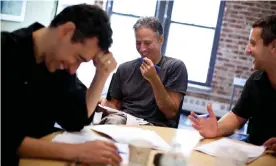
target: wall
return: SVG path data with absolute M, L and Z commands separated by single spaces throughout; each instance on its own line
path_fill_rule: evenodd
M 46 26 L 49 24 L 55 13 L 56 9 L 57 2 L 52 0 L 51 1 L 47 0 L 41 1 L 43 0 L 38 1 L 34 1 L 28 0 L 27 3 L 25 15 L 25 18 L 23 22 L 17 22 L 1 20 L 1 31 L 13 31 L 13 30 L 27 26 L 28 26 L 33 23 L 33 22 L 38 21 L 44 25 Z
M 251 68 L 252 66 L 252 59 L 245 54 L 245 49 L 248 42 L 251 27 L 250 26 L 253 22 L 261 17 L 272 14 L 276 14 L 276 1 L 227 1 L 225 5 L 225 10 L 223 18 L 223 23 L 221 31 L 214 72 L 213 79 L 210 91 L 203 91 L 197 90 L 190 88 L 188 95 L 192 96 L 225 103 L 228 103 L 230 96 L 232 92 L 232 84 L 234 77 L 238 77 L 246 79 L 250 76 L 253 71 Z M 240 91 L 238 91 L 235 96 L 236 100 L 240 95 Z

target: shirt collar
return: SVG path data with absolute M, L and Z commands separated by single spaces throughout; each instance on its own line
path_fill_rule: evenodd
M 259 71 L 261 72 L 257 72 L 252 79 L 258 81 L 259 81 L 266 77 L 268 75 L 263 71 Z
M 33 32 L 37 30 L 45 27 L 45 26 L 37 22 L 36 22 L 32 24 L 27 28 L 32 32 Z

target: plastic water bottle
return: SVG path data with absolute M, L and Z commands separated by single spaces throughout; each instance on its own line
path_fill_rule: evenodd
M 171 150 L 164 154 L 162 156 L 160 159 L 160 166 L 186 166 L 187 164 L 186 160 L 187 160 L 182 151 L 182 148 L 180 143 L 178 143 L 174 138 L 172 142 L 172 146 Z

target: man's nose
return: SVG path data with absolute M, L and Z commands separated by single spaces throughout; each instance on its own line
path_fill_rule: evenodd
M 146 48 L 144 44 L 141 44 L 140 49 L 141 52 L 146 51 Z
M 251 55 L 252 52 L 250 46 L 248 45 L 245 50 L 245 52 L 247 55 Z

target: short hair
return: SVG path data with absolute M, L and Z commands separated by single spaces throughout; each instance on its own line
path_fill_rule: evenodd
M 138 29 L 142 27 L 149 28 L 153 31 L 156 32 L 157 36 L 162 36 L 163 34 L 163 27 L 159 20 L 157 18 L 153 17 L 141 17 L 141 18 L 137 20 L 137 21 L 134 25 L 133 27 L 136 32 L 137 30 Z
M 108 49 L 111 45 L 113 41 L 112 38 L 113 31 L 112 31 L 109 18 L 104 10 L 103 10 L 97 5 L 79 4 L 77 5 L 72 5 L 65 8 L 57 15 L 55 17 L 50 23 L 50 27 L 56 27 L 70 21 L 74 23 L 76 27 L 76 29 L 72 38 L 73 43 L 74 42 L 80 42 L 82 43 L 86 40 L 84 39 L 96 37 L 99 39 L 98 46 L 104 51 L 108 51 Z
M 253 23 L 252 27 L 255 28 L 257 27 L 262 28 L 262 32 L 261 36 L 263 40 L 263 44 L 266 46 L 270 44 L 272 41 L 276 39 L 276 15 L 273 15 L 269 16 L 262 18 L 258 20 Z

